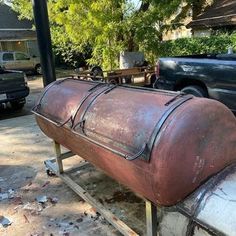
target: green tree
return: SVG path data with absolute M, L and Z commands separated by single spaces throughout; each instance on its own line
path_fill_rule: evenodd
M 156 53 L 157 45 L 162 38 L 163 31 L 171 29 L 177 26 L 176 21 L 180 22 L 186 15 L 189 9 L 193 7 L 194 0 L 187 0 L 184 7 L 180 7 L 183 1 L 179 0 L 140 0 L 139 3 L 129 0 L 48 0 L 48 5 L 53 43 L 56 52 L 66 51 L 78 51 L 83 52 L 88 46 L 92 47 L 92 57 L 87 61 L 91 64 L 98 64 L 102 65 L 104 69 L 110 69 L 118 66 L 118 56 L 120 51 L 130 51 L 141 50 L 151 57 Z M 12 0 L 13 9 L 20 13 L 21 18 L 32 19 L 32 8 L 30 0 Z M 167 24 L 167 20 L 175 13 L 176 18 Z M 70 53 L 64 52 L 65 57 L 70 57 Z M 198 4 L 198 10 L 200 9 Z

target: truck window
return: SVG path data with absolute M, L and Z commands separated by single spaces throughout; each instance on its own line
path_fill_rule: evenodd
M 3 56 L 3 61 L 13 61 L 14 60 L 13 53 L 4 53 Z
M 28 60 L 29 58 L 26 54 L 20 53 L 15 53 L 15 56 L 16 60 Z

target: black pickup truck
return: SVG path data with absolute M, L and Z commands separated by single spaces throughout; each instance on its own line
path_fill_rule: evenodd
M 24 105 L 26 100 L 25 99 L 29 94 L 29 88 L 27 84 L 26 77 L 24 73 L 19 71 L 10 71 L 4 70 L 0 68 L 0 108 L 5 107 L 10 103 L 12 108 L 17 109 L 22 109 Z
M 206 97 L 218 100 L 228 106 L 232 111 L 236 112 L 236 54 L 219 54 L 209 55 L 203 54 L 205 55 L 184 56 L 165 58 L 160 58 L 157 64 L 157 79 L 154 85 L 156 88 L 175 91 L 180 91 L 200 97 Z

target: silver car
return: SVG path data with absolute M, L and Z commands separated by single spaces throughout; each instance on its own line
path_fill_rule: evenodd
M 38 74 L 41 74 L 41 68 L 40 61 L 38 57 L 31 57 L 27 54 L 22 52 L 4 51 L 0 51 L 0 68 L 2 67 L 3 69 L 10 70 L 30 71 L 33 71 Z

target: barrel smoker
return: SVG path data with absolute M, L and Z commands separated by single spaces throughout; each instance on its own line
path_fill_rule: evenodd
M 43 73 L 44 85 L 51 83 L 44 91 L 34 110 L 38 124 L 44 133 L 55 141 L 58 168 L 58 172 L 63 172 L 62 159 L 72 154 L 60 154 L 59 144 L 64 146 L 101 169 L 109 175 L 146 199 L 147 219 L 147 236 L 168 236 L 183 236 L 236 235 L 236 119 L 229 109 L 216 101 L 175 93 L 101 83 L 97 82 L 66 79 L 55 82 L 55 69 L 53 65 L 51 42 L 46 0 L 32 0 Z M 125 235 L 137 235 L 130 229 L 101 208 L 100 213 L 111 223 Z M 76 192 L 91 204 L 95 202 L 77 186 L 73 187 L 67 176 L 63 173 L 60 177 Z
M 219 102 L 178 93 L 90 81 L 68 78 L 51 83 L 44 91 L 33 111 L 36 115 L 37 122 L 42 131 L 49 137 L 91 163 L 113 178 L 151 202 L 158 208 L 158 219 L 156 223 L 159 235 L 182 235 L 236 235 L 236 120 L 231 111 Z

